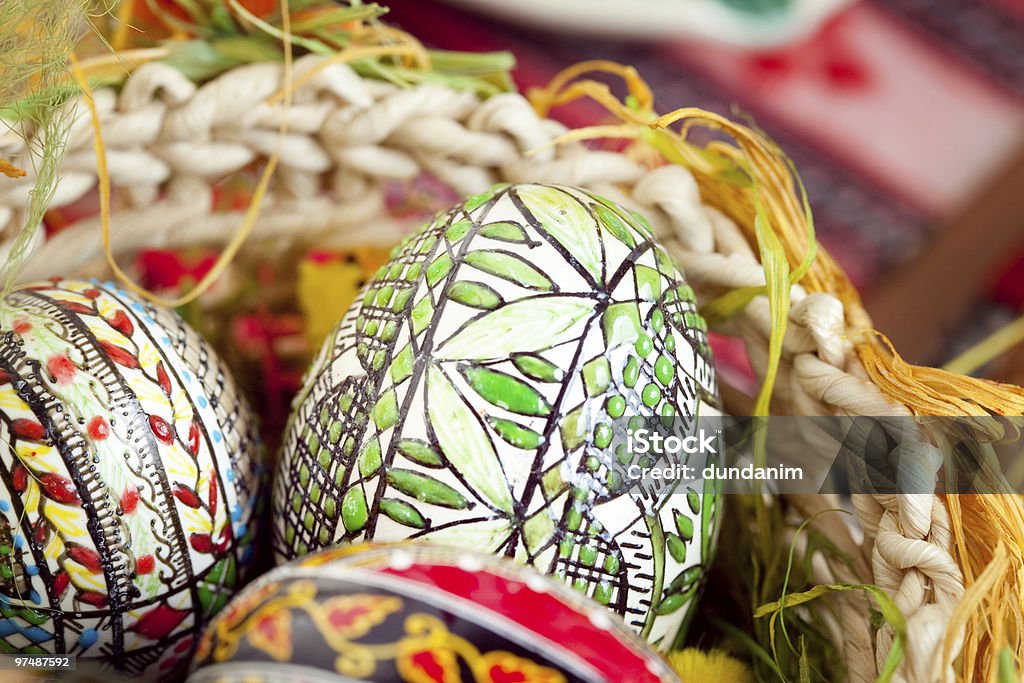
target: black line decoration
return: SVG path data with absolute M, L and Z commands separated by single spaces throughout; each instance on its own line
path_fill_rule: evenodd
M 569 187 L 532 185 L 499 185 L 442 215 L 398 246 L 333 332 L 309 370 L 286 434 L 273 494 L 275 553 L 286 560 L 338 542 L 414 538 L 481 549 L 518 558 L 561 578 L 623 616 L 649 639 L 669 646 L 680 629 L 710 551 L 716 497 L 701 490 L 674 497 L 631 491 L 616 477 L 611 439 L 614 424 L 625 416 L 665 416 L 687 423 L 717 408 L 717 392 L 704 323 L 696 309 L 693 292 L 644 219 L 600 197 Z
M 254 418 L 214 353 L 176 314 L 143 303 L 112 284 L 55 280 L 14 291 L 0 308 L 0 653 L 68 654 L 97 659 L 137 677 L 181 677 L 204 625 L 226 602 L 240 582 L 252 553 L 260 483 L 266 477 Z

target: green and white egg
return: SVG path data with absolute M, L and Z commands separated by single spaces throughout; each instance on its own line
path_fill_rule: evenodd
M 646 637 L 668 648 L 690 610 L 713 544 L 717 494 L 704 488 L 647 494 L 623 482 L 621 466 L 633 457 L 612 442 L 630 416 L 660 416 L 692 424 L 694 416 L 714 414 L 718 395 L 704 325 L 683 275 L 640 216 L 595 195 L 567 186 L 499 185 L 446 212 L 398 246 L 326 342 L 307 375 L 286 434 L 274 490 L 274 546 L 278 559 L 289 559 L 338 542 L 416 538 L 512 556 L 559 577 L 617 612 Z

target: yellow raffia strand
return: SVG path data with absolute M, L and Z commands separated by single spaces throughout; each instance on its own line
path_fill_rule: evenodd
M 73 53 L 70 58 L 73 75 L 85 94 L 84 99 L 90 111 L 94 136 L 94 148 L 97 158 L 97 172 L 99 183 L 100 215 L 104 248 L 109 266 L 120 281 L 129 289 L 145 299 L 162 306 L 173 308 L 185 305 L 195 300 L 210 288 L 227 268 L 251 232 L 259 213 L 261 204 L 279 160 L 280 150 L 288 131 L 288 117 L 284 116 L 280 125 L 278 146 L 269 157 L 259 180 L 241 224 L 209 272 L 185 295 L 175 298 L 167 298 L 154 294 L 136 283 L 118 264 L 112 250 L 110 235 L 110 180 L 100 120 L 89 83 Z M 284 105 L 286 109 L 291 105 L 292 55 L 290 36 L 290 15 L 287 0 L 280 0 L 282 18 L 284 53 Z
M 943 368 L 951 372 L 968 374 L 992 361 L 1024 341 L 1024 317 L 1021 317 L 998 330 L 945 364 Z
M 106 54 L 80 61 L 79 65 L 82 76 L 94 80 L 101 80 L 107 78 L 120 78 L 126 76 L 143 64 L 162 59 L 168 56 L 171 51 L 166 47 L 157 47 L 153 48 L 139 48 L 123 50 L 113 54 Z
M 427 71 L 431 69 L 431 60 L 428 50 L 414 35 L 402 30 L 376 21 L 371 23 L 360 24 L 354 34 L 359 38 L 368 38 L 372 41 L 383 46 L 404 47 L 407 51 L 404 56 L 407 66 Z
M 564 136 L 564 141 L 611 137 L 637 140 L 657 149 L 665 160 L 686 166 L 694 175 L 704 201 L 735 220 L 752 246 L 758 245 L 758 220 L 766 220 L 783 248 L 791 269 L 789 281 L 799 283 L 809 292 L 827 292 L 843 302 L 856 356 L 870 379 L 888 399 L 907 408 L 916 416 L 1024 416 L 1024 389 L 939 369 L 912 365 L 904 361 L 883 336 L 875 331 L 853 284 L 823 248 L 815 248 L 805 193 L 788 159 L 758 131 L 697 108 L 682 109 L 659 118 L 638 103 L 638 96 L 650 90 L 638 83 L 631 68 L 590 61 L 559 73 L 548 87 L 530 92 L 531 101 L 542 115 L 552 108 L 586 96 L 600 103 L 622 123 L 574 131 Z M 1024 498 L 1015 494 L 944 495 L 956 543 L 957 559 L 967 584 L 966 604 L 955 617 L 965 630 L 959 666 L 963 680 L 994 680 L 998 659 L 1006 649 L 1019 670 L 1024 661 Z M 580 79 L 592 71 L 622 76 L 633 104 L 609 101 L 607 84 Z M 753 288 L 746 292 L 728 293 L 712 304 L 713 312 L 734 313 L 765 289 Z M 699 148 L 685 138 L 696 125 L 728 133 L 733 142 L 716 141 Z M 679 135 L 666 130 L 667 126 L 683 121 Z
M 116 17 L 117 24 L 110 41 L 111 47 L 117 52 L 121 52 L 125 47 L 128 41 L 128 32 L 131 27 L 131 20 L 134 12 L 135 0 L 121 0 Z
M 15 166 L 4 159 L 0 158 L 0 174 L 1 174 L 9 178 L 18 178 L 26 176 L 27 172 L 20 168 Z

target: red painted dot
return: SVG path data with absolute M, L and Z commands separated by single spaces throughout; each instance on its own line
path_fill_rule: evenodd
M 82 591 L 77 594 L 78 599 L 96 608 L 103 608 L 107 606 L 108 602 L 107 596 L 101 593 L 93 591 Z
M 136 574 L 141 575 L 148 574 L 153 571 L 155 564 L 154 557 L 150 554 L 145 554 L 137 558 L 136 563 Z
M 77 367 L 65 354 L 59 354 L 50 357 L 47 364 L 50 375 L 54 377 L 59 384 L 68 384 L 72 382 L 77 371 Z
M 11 429 L 15 436 L 20 439 L 38 442 L 43 440 L 47 434 L 42 424 L 33 419 L 25 418 L 17 418 L 11 422 Z
M 83 291 L 83 293 L 87 298 L 92 299 L 97 299 L 100 295 L 100 291 L 94 288 L 90 288 Z
M 28 320 L 23 318 L 18 318 L 20 319 L 15 320 L 12 326 L 13 331 L 18 334 L 22 335 L 26 333 L 32 329 L 32 324 Z
M 101 416 L 94 416 L 88 423 L 87 427 L 88 433 L 93 440 L 102 440 L 107 438 L 110 434 L 110 428 L 109 424 L 105 418 Z
M 149 415 L 149 423 L 152 431 L 158 440 L 170 446 L 174 442 L 175 434 L 174 428 L 171 424 L 161 417 L 157 415 Z
M 126 487 L 121 497 L 120 506 L 124 514 L 130 514 L 135 510 L 139 501 L 139 492 L 137 486 L 131 485 Z

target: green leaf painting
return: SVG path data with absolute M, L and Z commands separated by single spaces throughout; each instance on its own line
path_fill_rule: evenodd
M 673 643 L 699 589 L 714 533 L 712 492 L 650 496 L 624 479 L 622 465 L 648 462 L 615 440 L 629 421 L 655 416 L 692 418 L 717 399 L 703 321 L 683 276 L 640 218 L 606 200 L 577 189 L 533 184 L 498 186 L 437 217 L 427 227 L 407 239 L 367 285 L 365 294 L 340 324 L 300 393 L 280 463 L 274 504 L 279 520 L 273 545 L 282 558 L 337 541 L 418 539 L 505 554 L 549 572 L 618 614 L 654 643 Z
M 557 241 L 572 258 L 584 267 L 596 281 L 601 281 L 603 270 L 603 251 L 597 223 L 581 202 L 571 195 L 558 188 L 540 185 L 524 185 L 516 188 L 516 194 L 548 236 Z
M 580 336 L 587 318 L 594 310 L 594 302 L 589 298 L 570 296 L 549 296 L 511 302 L 491 312 L 470 321 L 457 333 L 440 346 L 434 357 L 443 360 L 490 360 L 507 357 L 513 353 L 525 353 L 542 351 Z
M 511 513 L 513 502 L 493 444 L 472 410 L 464 401 L 442 370 L 433 365 L 428 371 L 427 384 L 427 404 L 430 421 L 445 457 L 465 480 L 488 501 L 500 510 Z
M 466 263 L 482 271 L 529 289 L 544 291 L 549 291 L 555 288 L 554 283 L 544 274 L 522 257 L 513 253 L 504 251 L 478 251 L 467 254 L 465 258 Z

